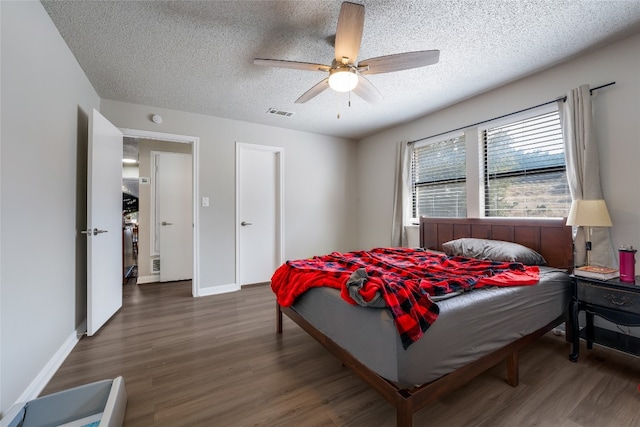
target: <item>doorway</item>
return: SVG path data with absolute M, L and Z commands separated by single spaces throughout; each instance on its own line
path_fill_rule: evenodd
M 122 234 L 123 246 L 123 284 L 138 276 L 137 266 L 138 244 L 139 189 L 139 163 L 138 142 L 137 138 L 123 137 L 122 170 L 122 213 L 123 217 L 122 224 L 123 230 Z
M 284 155 L 283 148 L 243 143 L 236 143 L 236 213 L 236 256 L 237 262 L 236 281 L 240 287 L 249 284 L 268 282 L 276 268 L 283 262 L 283 211 L 284 189 L 283 185 Z
M 184 202 L 190 205 L 190 218 L 188 222 L 188 247 L 182 251 L 189 255 L 188 260 L 181 259 L 177 262 L 189 264 L 188 275 L 192 282 L 192 293 L 194 297 L 200 296 L 198 274 L 198 262 L 199 258 L 197 234 L 199 227 L 197 201 L 198 183 L 197 179 L 198 147 L 199 139 L 195 137 L 129 129 L 122 129 L 125 138 L 133 138 L 138 142 L 139 174 L 137 178 L 139 197 L 138 229 L 137 256 L 137 284 L 157 282 L 161 280 L 160 275 L 162 268 L 161 258 L 158 236 L 161 219 L 156 219 L 152 205 L 153 201 L 154 172 L 151 166 L 153 159 L 151 152 L 172 153 L 181 153 L 188 156 L 188 160 L 190 187 L 186 192 Z

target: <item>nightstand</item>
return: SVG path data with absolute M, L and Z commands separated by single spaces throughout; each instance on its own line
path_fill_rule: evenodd
M 582 334 L 587 342 L 587 349 L 592 349 L 593 342 L 622 351 L 640 356 L 640 339 L 630 335 L 601 328 L 594 327 L 594 314 L 618 325 L 633 326 L 640 326 L 640 276 L 636 276 L 636 284 L 621 282 L 618 278 L 605 281 L 577 276 L 572 276 L 574 290 L 570 310 L 573 351 L 569 356 L 571 361 L 576 362 L 579 355 L 579 341 L 581 334 L 578 323 L 578 313 L 584 310 L 586 314 L 586 326 Z

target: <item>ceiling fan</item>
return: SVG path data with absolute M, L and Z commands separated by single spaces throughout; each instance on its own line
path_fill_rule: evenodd
M 272 59 L 255 58 L 253 62 L 257 65 L 314 71 L 328 72 L 329 76 L 319 82 L 297 99 L 295 103 L 305 103 L 330 87 L 339 92 L 345 92 L 352 91 L 367 102 L 374 103 L 381 101 L 383 97 L 375 87 L 364 75 L 385 73 L 421 67 L 438 63 L 440 50 L 432 50 L 407 52 L 377 57 L 357 62 L 357 57 L 361 42 L 364 24 L 364 5 L 348 2 L 342 2 L 335 38 L 335 57 L 330 66 L 312 63 Z

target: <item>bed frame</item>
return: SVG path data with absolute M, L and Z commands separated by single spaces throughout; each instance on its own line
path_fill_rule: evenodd
M 411 388 L 400 388 L 393 383 L 381 377 L 317 329 L 293 309 L 276 305 L 276 328 L 278 333 L 282 333 L 282 314 L 284 313 L 326 348 L 346 366 L 351 369 L 392 405 L 396 408 L 397 427 L 412 427 L 413 414 L 436 400 L 445 394 L 462 386 L 477 376 L 501 362 L 506 360 L 507 374 L 507 383 L 514 387 L 518 385 L 518 351 L 566 320 L 566 314 L 562 316 L 538 330 L 515 341 L 491 353 L 432 382 Z M 536 250 L 546 259 L 549 266 L 567 269 L 572 268 L 573 250 L 571 227 L 566 226 L 566 219 L 523 219 L 501 218 L 479 219 L 455 218 L 420 218 L 420 243 L 423 248 L 441 250 L 444 242 L 463 237 L 474 237 L 515 242 Z

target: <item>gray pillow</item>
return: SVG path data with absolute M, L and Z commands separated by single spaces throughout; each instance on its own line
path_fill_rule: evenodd
M 540 254 L 531 249 L 516 243 L 494 240 L 471 238 L 461 238 L 459 239 L 447 242 L 442 245 L 444 251 L 447 255 L 506 262 L 519 262 L 528 265 L 545 265 L 546 261 Z

